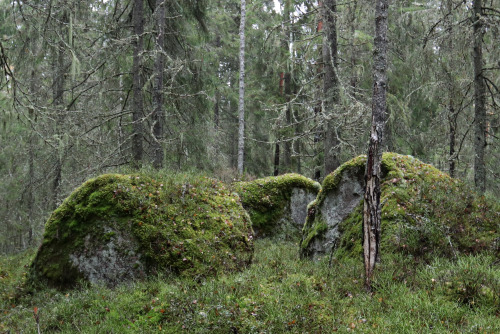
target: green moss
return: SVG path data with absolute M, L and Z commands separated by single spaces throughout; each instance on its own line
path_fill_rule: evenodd
M 381 200 L 382 204 L 382 230 L 381 253 L 402 252 L 419 260 L 428 261 L 437 256 L 453 257 L 460 253 L 468 254 L 488 250 L 499 254 L 500 226 L 500 205 L 498 201 L 480 196 L 467 186 L 435 168 L 412 157 L 391 153 L 383 153 L 382 168 L 383 175 Z M 362 253 L 362 220 L 363 200 L 339 226 L 340 238 L 337 244 L 337 257 L 351 256 L 358 258 Z M 322 221 L 315 214 L 329 192 L 337 187 L 344 173 L 351 169 L 363 169 L 367 157 L 361 156 L 348 162 L 325 178 L 323 188 L 314 204 L 310 209 L 303 233 L 307 236 L 310 232 L 315 230 L 317 224 L 321 225 Z M 312 238 L 305 238 L 301 248 L 306 249 Z
M 291 173 L 273 177 L 269 177 L 247 182 L 239 182 L 234 184 L 235 190 L 240 196 L 243 206 L 249 213 L 253 227 L 259 230 L 259 232 L 265 235 L 272 235 L 277 226 L 276 225 L 283 216 L 292 195 L 292 190 L 295 188 L 305 189 L 309 192 L 316 194 L 320 191 L 321 187 L 319 183 L 298 174 Z
M 357 170 L 364 167 L 366 163 L 366 156 L 362 155 L 350 160 L 339 167 L 334 171 L 324 178 L 321 190 L 318 195 L 317 199 L 317 203 L 321 204 L 325 199 L 326 194 L 337 188 L 343 177 L 346 172 L 356 171 Z
M 71 286 L 84 277 L 72 264 L 69 254 L 82 254 L 96 247 L 101 247 L 117 237 L 115 231 L 122 231 L 126 237 L 132 238 L 138 246 L 135 250 L 118 249 L 123 253 L 140 254 L 148 273 L 173 272 L 182 276 L 200 277 L 244 268 L 251 261 L 253 249 L 251 223 L 236 194 L 232 194 L 226 185 L 216 180 L 204 177 L 192 177 L 166 176 L 156 180 L 146 175 L 129 175 L 107 174 L 88 181 L 74 191 L 52 215 L 47 222 L 43 242 L 32 265 L 30 275 L 32 283 L 41 280 L 58 287 Z

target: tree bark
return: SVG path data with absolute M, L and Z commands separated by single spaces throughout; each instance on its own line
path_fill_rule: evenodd
M 64 113 L 64 95 L 65 73 L 65 69 L 64 52 L 65 44 L 62 40 L 58 42 L 55 52 L 53 63 L 53 85 L 52 83 L 53 104 L 56 111 L 55 122 L 55 136 L 60 139 L 62 135 L 63 129 L 62 129 L 65 116 Z M 62 155 L 63 147 L 62 140 L 58 140 L 55 155 L 53 168 L 54 174 L 52 182 L 52 196 L 50 206 L 50 210 L 55 210 L 57 207 L 60 190 L 60 186 L 62 177 Z M 61 19 L 61 31 L 65 31 L 64 27 L 67 22 L 67 14 L 63 12 Z
M 143 85 L 142 74 L 142 63 L 143 41 L 144 24 L 143 21 L 143 0 L 134 0 L 133 15 L 134 37 L 133 66 L 132 70 L 133 74 L 133 104 L 132 117 L 133 123 L 132 146 L 132 152 L 133 168 L 139 168 L 142 166 L 143 154 L 143 126 L 142 122 L 143 112 L 143 102 L 142 89 Z
M 323 49 L 324 77 L 323 75 L 323 99 L 324 115 L 326 121 L 324 143 L 324 155 L 325 175 L 327 175 L 336 169 L 340 165 L 338 155 L 339 150 L 338 129 L 331 117 L 339 102 L 338 58 L 337 53 L 338 48 L 337 39 L 336 14 L 336 0 L 324 0 L 323 9 L 323 24 L 324 28 Z
M 240 42 L 239 55 L 239 70 L 240 74 L 239 81 L 239 102 L 238 106 L 239 114 L 238 146 L 238 173 L 242 176 L 244 169 L 244 147 L 245 143 L 244 141 L 245 123 L 244 104 L 245 84 L 244 80 L 245 74 L 245 29 L 246 7 L 246 0 L 241 0 L 241 15 L 239 31 Z
M 474 22 L 473 26 L 474 36 L 473 56 L 474 78 L 474 103 L 475 107 L 474 140 L 475 161 L 474 166 L 474 179 L 476 188 L 479 192 L 484 193 L 486 186 L 486 174 L 484 158 L 486 145 L 486 105 L 485 84 L 482 71 L 483 67 L 482 42 L 484 33 L 481 14 L 482 14 L 482 0 L 475 0 L 473 4 Z
M 381 159 L 382 157 L 381 146 L 383 139 L 386 109 L 387 67 L 387 54 L 388 42 L 387 38 L 388 22 L 388 0 L 376 0 L 376 7 L 374 49 L 373 76 L 372 123 L 368 153 L 365 174 L 365 188 L 363 218 L 363 244 L 365 275 L 365 287 L 371 291 L 371 281 L 376 263 L 379 259 L 380 237 L 381 206 L 380 201 L 381 190 L 380 186 L 381 172 Z
M 283 28 L 283 35 L 281 43 L 281 47 L 285 64 L 285 71 L 283 75 L 284 81 L 284 97 L 286 102 L 285 117 L 285 130 L 283 134 L 284 141 L 283 144 L 283 168 L 285 173 L 291 171 L 291 166 L 292 144 L 290 140 L 291 129 L 290 129 L 292 117 L 291 116 L 291 111 L 292 113 L 290 102 L 292 89 L 291 88 L 292 79 L 290 71 L 290 67 L 289 63 L 290 59 L 290 51 L 289 53 L 290 45 L 290 28 L 291 23 L 290 18 L 291 4 L 291 0 L 285 0 L 282 22 Z
M 453 24 L 449 18 L 453 10 L 453 0 L 447 0 L 446 5 L 445 22 L 446 26 L 445 27 L 448 33 L 448 42 L 445 46 L 444 49 L 449 59 L 449 64 L 444 64 L 447 83 L 448 99 L 447 112 L 447 116 L 449 128 L 449 155 L 448 160 L 449 174 L 451 177 L 455 177 L 456 145 L 457 115 L 455 111 L 454 102 L 455 93 L 454 92 L 454 78 L 451 69 L 454 63 L 453 59 L 455 50 L 453 48 Z
M 280 175 L 279 174 L 280 155 L 280 145 L 278 140 L 275 145 L 275 149 L 274 164 L 274 171 L 273 175 L 276 176 Z
M 158 169 L 163 167 L 164 156 L 162 144 L 164 133 L 164 120 L 163 97 L 163 86 L 164 64 L 164 43 L 165 21 L 165 0 L 157 0 L 156 11 L 156 24 L 157 28 L 156 45 L 156 57 L 154 66 L 155 76 L 153 95 L 153 109 L 154 107 L 153 118 L 154 122 L 153 133 L 155 138 L 154 151 L 154 159 L 153 166 Z

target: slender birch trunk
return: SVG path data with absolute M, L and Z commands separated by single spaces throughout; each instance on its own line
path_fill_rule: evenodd
M 245 0 L 241 0 L 241 16 L 239 32 L 240 40 L 239 58 L 240 64 L 239 73 L 240 71 L 239 84 L 239 103 L 238 107 L 239 111 L 239 119 L 238 142 L 238 171 L 241 176 L 243 174 L 244 166 L 244 135 L 245 123 L 244 104 L 245 82 L 244 84 L 245 70 L 245 24 L 246 8 L 246 4 Z

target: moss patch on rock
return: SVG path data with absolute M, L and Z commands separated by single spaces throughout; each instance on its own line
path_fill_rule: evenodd
M 75 286 L 79 280 L 114 285 L 123 281 L 143 278 L 150 274 L 169 273 L 197 278 L 229 271 L 240 270 L 251 262 L 253 251 L 251 223 L 247 213 L 242 207 L 238 195 L 230 191 L 223 183 L 207 177 L 165 176 L 155 179 L 146 175 L 129 175 L 107 174 L 88 181 L 74 191 L 50 217 L 46 225 L 43 242 L 31 266 L 30 281 L 34 284 L 44 282 L 51 286 L 62 288 Z
M 306 208 L 308 203 L 315 198 L 321 187 L 319 183 L 298 174 L 292 173 L 273 177 L 268 177 L 246 182 L 239 182 L 234 184 L 235 190 L 240 195 L 244 208 L 248 211 L 252 221 L 252 225 L 257 235 L 262 236 L 267 236 L 284 235 L 288 237 L 299 236 L 306 217 Z
M 381 254 L 398 251 L 423 261 L 429 261 L 436 256 L 453 257 L 460 253 L 475 253 L 486 250 L 499 254 L 500 246 L 500 202 L 478 195 L 466 185 L 433 167 L 412 157 L 391 153 L 384 153 L 382 163 L 382 221 Z M 317 256 L 329 252 L 335 245 L 337 257 L 350 256 L 360 257 L 362 253 L 362 216 L 363 204 L 362 197 L 352 211 L 340 221 L 336 229 L 336 238 L 329 245 L 325 245 L 327 231 L 315 227 L 325 225 L 324 217 L 316 214 L 324 205 L 326 200 L 342 183 L 343 178 L 349 173 L 359 175 L 364 173 L 366 157 L 360 156 L 341 166 L 325 179 L 322 190 L 314 204 L 310 207 L 301 247 L 302 254 L 306 256 Z M 314 242 L 325 246 L 314 248 Z

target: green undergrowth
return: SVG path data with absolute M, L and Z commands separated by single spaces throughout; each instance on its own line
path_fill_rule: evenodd
M 276 225 L 283 216 L 292 195 L 292 190 L 295 188 L 303 189 L 311 193 L 316 194 L 320 191 L 321 187 L 319 183 L 298 174 L 292 173 L 274 177 L 273 176 L 246 182 L 238 182 L 233 185 L 236 191 L 240 196 L 244 207 L 249 213 L 254 228 L 259 230 L 259 234 L 270 235 L 274 234 L 277 227 Z
M 436 257 L 456 257 L 460 254 L 474 254 L 485 250 L 491 251 L 500 257 L 500 204 L 497 200 L 476 194 L 470 187 L 458 180 L 451 178 L 437 169 L 412 157 L 391 153 L 384 153 L 382 163 L 383 178 L 381 187 L 382 225 L 381 252 L 399 252 L 418 261 L 430 262 Z M 337 244 L 337 257 L 347 256 L 360 258 L 362 253 L 362 220 L 363 200 L 346 219 L 339 224 L 340 239 Z M 364 169 L 366 157 L 360 156 L 347 163 L 325 178 L 324 185 L 315 205 L 319 205 L 324 199 L 325 194 L 339 183 L 344 172 L 350 169 Z M 321 221 L 317 219 L 314 223 L 319 226 Z
M 107 174 L 88 181 L 78 188 L 53 212 L 46 225 L 43 241 L 31 268 L 30 280 L 34 285 L 45 282 L 52 286 L 63 287 L 74 286 L 76 282 L 86 278 L 70 261 L 70 254 L 83 254 L 112 245 L 126 259 L 139 258 L 138 263 L 147 275 L 166 272 L 197 278 L 226 271 L 240 270 L 250 263 L 253 251 L 251 236 L 251 223 L 236 194 L 220 181 L 206 177 L 175 174 L 169 175 L 148 173 L 131 175 Z M 121 239 L 133 240 L 130 244 L 122 242 L 123 249 L 119 248 Z
M 0 300 L 0 333 L 37 332 L 32 310 L 37 309 L 41 333 L 230 333 L 329 333 L 333 332 L 398 333 L 499 333 L 500 327 L 499 316 L 500 270 L 497 257 L 488 252 L 475 255 L 458 255 L 456 259 L 437 258 L 428 264 L 416 263 L 411 258 L 400 253 L 384 253 L 375 273 L 373 293 L 367 293 L 363 288 L 362 263 L 359 259 L 322 257 L 319 261 L 299 260 L 297 243 L 261 238 L 255 242 L 254 263 L 243 271 L 205 278 L 197 283 L 186 277 L 166 277 L 159 275 L 146 281 L 140 281 L 121 285 L 113 289 L 102 286 L 82 286 L 75 290 L 64 292 L 49 288 L 39 289 L 30 294 L 20 293 L 11 294 L 22 282 L 27 269 L 18 264 L 29 263 L 32 253 L 11 257 L 0 257 L 0 265 L 2 293 Z

